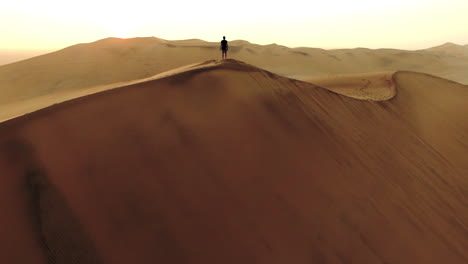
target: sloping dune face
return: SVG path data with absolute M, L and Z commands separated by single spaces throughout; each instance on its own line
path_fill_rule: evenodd
M 135 84 L 67 102 L 0 124 L 0 207 L 3 211 L 0 220 L 0 259 L 7 263 L 352 263 L 468 263 L 468 224 L 468 177 L 466 103 L 467 87 L 430 76 L 404 72 L 396 74 L 398 94 L 391 100 L 376 102 L 361 101 L 339 95 L 308 83 L 287 79 L 236 61 L 230 60 L 222 63 L 213 63 L 163 78 Z

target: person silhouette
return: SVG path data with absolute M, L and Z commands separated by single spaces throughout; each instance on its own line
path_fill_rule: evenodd
M 222 39 L 220 48 L 222 52 L 222 58 L 223 60 L 227 58 L 228 45 L 228 41 L 227 41 L 225 36 L 223 36 L 223 41 Z

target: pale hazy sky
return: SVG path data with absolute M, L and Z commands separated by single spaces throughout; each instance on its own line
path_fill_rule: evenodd
M 89 42 L 108 37 L 137 37 L 154 36 L 169 40 L 180 39 L 197 38 L 209 41 L 219 41 L 224 34 L 228 40 L 241 39 L 260 44 L 276 43 L 292 47 L 351 48 L 355 47 L 417 49 L 438 45 L 447 42 L 454 42 L 460 44 L 468 44 L 468 0 L 290 0 L 286 1 L 224 0 L 202 0 L 184 1 L 165 0 L 161 1 L 131 0 L 124 1 L 116 0 L 109 1 L 87 0 L 72 1 L 62 0 L 4 0 L 0 5 L 0 49 L 6 50 L 21 49 L 57 49 L 79 43 Z

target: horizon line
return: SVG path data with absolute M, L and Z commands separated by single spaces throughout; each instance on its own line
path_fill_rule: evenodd
M 142 38 L 150 38 L 159 39 L 165 41 L 184 41 L 195 40 L 202 41 L 208 43 L 218 43 L 216 42 L 197 38 L 177 39 L 164 39 L 156 36 L 136 37 L 124 38 L 111 36 L 107 37 L 88 42 L 79 42 L 64 47 L 58 48 L 32 48 L 26 49 L 22 48 L 18 49 L 12 48 L 0 48 L 0 52 L 6 52 L 10 51 L 19 52 L 52 52 L 61 50 L 70 47 L 77 45 L 85 44 L 89 44 L 97 42 L 108 39 L 115 39 L 128 40 Z M 260 44 L 256 43 L 243 39 L 236 39 L 227 41 L 241 41 L 246 42 L 253 45 L 265 46 L 276 45 L 292 49 L 305 48 L 317 49 L 328 50 L 337 50 L 368 49 L 372 50 L 387 49 L 399 50 L 414 51 L 430 49 L 431 48 L 443 46 L 448 44 L 463 47 L 468 46 L 468 44 L 460 44 L 450 41 L 442 43 L 437 45 L 424 48 L 414 49 L 407 49 L 386 47 L 374 48 L 369 48 L 364 46 L 350 47 L 323 47 L 301 46 L 290 46 L 279 44 L 275 42 L 266 44 Z

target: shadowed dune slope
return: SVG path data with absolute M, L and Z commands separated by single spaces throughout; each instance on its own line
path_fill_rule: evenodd
M 0 199 L 2 214 L 0 221 L 0 259 L 6 263 L 369 263 L 468 263 L 468 224 L 468 177 L 466 103 L 467 87 L 431 76 L 401 71 L 395 75 L 398 92 L 391 100 L 372 102 L 357 100 L 336 94 L 308 83 L 287 79 L 234 60 L 214 63 L 162 78 L 143 82 L 65 102 L 0 124 Z
M 85 89 L 99 85 L 105 85 L 145 78 L 182 66 L 207 60 L 220 58 L 219 43 L 196 40 L 171 41 L 152 37 L 127 39 L 109 38 L 90 43 L 76 45 L 48 54 L 0 67 L 0 106 L 41 96 L 54 96 L 55 94 Z M 375 72 L 392 72 L 401 70 L 422 72 L 439 76 L 468 85 L 468 55 L 459 55 L 459 50 L 463 47 L 454 44 L 442 46 L 438 48 L 416 51 L 385 49 L 374 50 L 361 48 L 353 49 L 326 50 L 313 48 L 290 48 L 276 44 L 266 45 L 259 45 L 239 40 L 230 41 L 229 58 L 240 60 L 283 76 L 298 79 L 306 79 L 341 74 Z

